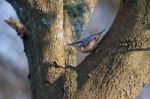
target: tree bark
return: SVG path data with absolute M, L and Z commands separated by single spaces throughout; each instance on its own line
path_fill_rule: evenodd
M 28 36 L 25 40 L 25 46 L 28 59 L 30 67 L 30 81 L 33 99 L 63 99 L 61 98 L 69 99 L 73 98 L 82 99 L 132 99 L 136 97 L 143 86 L 149 81 L 150 77 L 149 71 L 150 59 L 150 21 L 150 14 L 149 12 L 150 4 L 149 0 L 124 0 L 127 2 L 121 4 L 120 10 L 114 23 L 110 30 L 104 38 L 100 43 L 98 47 L 84 62 L 75 69 L 67 68 L 56 68 L 55 65 L 59 65 L 65 67 L 64 44 L 64 30 L 67 31 L 65 25 L 68 23 L 75 27 L 74 23 L 80 24 L 80 21 L 83 17 L 80 19 L 71 17 L 76 17 L 76 15 L 80 15 L 80 13 L 77 13 L 78 9 L 76 9 L 74 13 L 73 7 L 72 10 L 69 5 L 63 7 L 63 1 L 61 0 L 54 1 L 44 0 L 27 0 L 10 0 L 16 9 L 20 17 L 28 28 Z M 81 22 L 81 27 L 79 28 L 74 27 L 75 29 L 74 31 L 79 35 L 82 30 L 84 25 L 87 21 Z M 64 8 L 67 7 L 72 11 L 65 14 Z M 63 21 L 65 17 L 70 17 L 65 20 L 71 19 L 71 24 L 67 21 Z M 64 28 L 63 30 L 63 22 L 65 23 Z M 71 27 L 68 31 L 72 32 Z M 72 62 L 67 64 L 76 64 Z M 94 8 L 92 6 L 90 9 Z M 84 5 L 80 6 L 83 7 Z
M 63 68 L 65 67 L 64 48 L 64 44 L 63 19 L 63 0 L 52 1 L 46 0 L 22 0 L 24 1 L 16 0 L 11 0 L 12 3 L 16 9 L 20 17 L 24 22 L 23 23 L 27 26 L 27 30 L 25 42 L 26 51 L 28 59 L 30 71 L 30 81 L 32 93 L 32 98 L 35 99 L 49 99 L 50 97 L 55 99 L 63 97 L 63 85 L 64 79 L 63 81 L 62 76 L 64 72 Z M 56 68 L 56 66 L 62 67 L 60 68 Z
M 76 97 L 76 99 L 135 99 L 139 92 L 143 87 L 143 86 L 149 82 L 150 76 L 149 72 L 150 68 L 149 69 L 150 64 L 149 59 L 150 61 L 150 30 L 149 26 L 150 22 L 150 11 L 149 13 L 150 4 L 149 0 L 130 0 L 125 3 L 125 4 L 122 2 L 119 13 L 118 14 L 116 19 L 109 32 L 108 33 L 100 43 L 100 44 L 96 50 L 86 59 L 84 63 L 79 66 L 78 67 L 77 71 L 78 75 L 77 82 L 78 80 L 78 89 Z

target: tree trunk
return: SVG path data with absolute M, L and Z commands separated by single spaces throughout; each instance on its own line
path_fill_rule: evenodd
M 120 10 L 115 21 L 107 35 L 104 38 L 100 43 L 100 44 L 96 50 L 86 59 L 84 63 L 79 66 L 78 67 L 77 71 L 78 75 L 77 82 L 78 80 L 78 89 L 76 97 L 76 99 L 135 99 L 135 98 L 139 93 L 139 92 L 143 87 L 143 86 L 149 82 L 150 76 L 149 72 L 150 70 L 150 34 L 150 26 L 149 28 L 150 22 L 150 11 L 149 13 L 150 4 L 149 0 L 127 0 L 127 2 L 121 4 Z
M 13 0 L 9 2 L 13 2 L 14 8 L 15 6 L 20 17 L 24 22 L 23 22 L 27 27 L 27 38 L 25 39 L 25 43 L 26 51 L 28 59 L 30 71 L 30 81 L 32 93 L 32 98 L 35 99 L 48 99 L 51 97 L 56 99 L 57 98 L 63 97 L 63 83 L 62 76 L 64 71 L 62 68 L 64 68 L 65 64 L 64 53 L 64 44 L 63 19 L 63 0 L 52 1 L 46 0 L 38 0 L 40 1 L 34 0 L 22 0 L 24 1 L 17 0 Z M 55 68 L 55 66 L 57 66 L 62 67 L 60 68 Z
M 86 22 L 81 20 L 87 17 L 82 17 L 84 10 L 81 14 L 76 12 L 79 9 L 75 9 L 75 12 L 72 12 L 74 8 L 70 9 L 74 5 L 68 5 L 63 7 L 63 0 L 52 1 L 46 0 L 10 0 L 16 9 L 20 17 L 24 22 L 28 29 L 28 35 L 25 41 L 25 45 L 26 51 L 28 58 L 30 70 L 30 81 L 33 99 L 63 99 L 61 98 L 70 99 L 72 98 L 83 99 L 132 99 L 136 97 L 143 86 L 149 81 L 150 77 L 149 71 L 150 59 L 150 21 L 150 14 L 149 12 L 150 4 L 149 0 L 124 0 L 127 2 L 121 4 L 120 10 L 114 23 L 110 30 L 104 38 L 100 43 L 98 47 L 84 62 L 74 69 L 68 68 L 64 68 L 65 62 L 66 59 L 64 55 L 64 38 L 64 31 L 69 31 L 72 32 L 71 28 L 68 30 L 66 30 L 65 24 L 71 24 L 74 26 L 74 30 L 79 36 L 82 31 L 83 27 Z M 76 63 L 66 61 L 68 66 Z M 67 14 L 63 9 L 69 8 Z M 56 68 L 55 65 L 59 65 L 63 68 Z M 81 15 L 80 19 L 71 17 L 75 17 Z M 88 8 L 92 9 L 94 4 Z M 75 28 L 79 24 L 80 28 Z M 70 23 L 66 20 L 71 19 Z M 63 29 L 63 22 L 65 28 Z M 75 7 L 80 9 L 79 6 Z M 82 4 L 80 1 L 78 4 Z M 84 4 L 80 6 L 84 7 Z M 90 10 L 86 12 L 93 11 Z M 66 21 L 62 21 L 65 19 Z

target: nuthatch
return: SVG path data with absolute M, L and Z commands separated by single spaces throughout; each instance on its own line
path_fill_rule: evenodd
M 87 37 L 82 39 L 79 41 L 69 44 L 70 45 L 81 44 L 79 46 L 75 46 L 79 51 L 83 53 L 87 53 L 93 51 L 96 47 L 98 43 L 101 33 L 102 33 L 106 30 L 104 28 L 104 30 L 98 33 L 94 34 L 91 35 Z
M 20 21 L 13 17 L 9 17 L 11 18 L 4 20 L 4 21 L 17 31 L 19 36 L 22 37 L 24 36 L 24 31 L 25 33 L 26 28 Z

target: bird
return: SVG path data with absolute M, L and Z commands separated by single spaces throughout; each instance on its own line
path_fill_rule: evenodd
M 97 44 L 98 44 L 101 33 L 102 33 L 106 30 L 105 29 L 101 31 L 101 32 L 93 34 L 78 41 L 73 42 L 73 43 L 67 45 L 71 45 L 75 47 L 76 47 L 77 50 L 83 53 L 88 53 L 92 51 L 96 48 Z M 80 46 L 77 45 L 78 43 L 79 45 Z
M 16 30 L 19 36 L 22 37 L 24 36 L 24 31 L 25 33 L 26 28 L 19 20 L 13 17 L 9 17 L 9 18 L 4 20 L 6 23 Z

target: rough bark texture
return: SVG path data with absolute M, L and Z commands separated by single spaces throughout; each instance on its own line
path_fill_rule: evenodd
M 28 36 L 25 42 L 26 50 L 30 67 L 30 82 L 32 91 L 32 95 L 33 99 L 62 99 L 63 97 L 66 99 L 76 98 L 79 99 L 132 99 L 136 97 L 143 86 L 149 81 L 150 77 L 149 71 L 150 61 L 150 14 L 149 10 L 150 6 L 150 0 L 126 0 L 125 4 L 122 3 L 120 10 L 116 19 L 112 27 L 109 32 L 100 43 L 97 49 L 79 66 L 75 69 L 70 68 L 65 70 L 61 68 L 54 68 L 52 62 L 56 63 L 61 66 L 64 66 L 64 47 L 62 43 L 63 41 L 63 31 L 62 27 L 63 15 L 66 17 L 70 17 L 71 23 L 65 21 L 66 24 L 71 24 L 74 26 L 78 26 L 81 22 L 82 26 L 74 31 L 80 35 L 80 29 L 84 26 L 80 19 L 76 18 L 71 18 L 73 16 L 80 15 L 77 11 L 79 9 L 71 9 L 72 5 L 64 6 L 69 8 L 68 14 L 63 14 L 63 4 L 62 0 L 56 0 L 58 1 L 50 0 L 27 0 L 10 0 L 16 8 L 19 15 L 24 22 L 28 28 Z M 83 3 L 82 7 L 85 5 Z
M 24 1 L 16 0 L 11 0 L 12 4 L 15 6 L 20 17 L 24 22 L 24 23 L 27 27 L 27 36 L 25 40 L 25 43 L 26 51 L 30 67 L 30 81 L 32 93 L 32 98 L 35 99 L 47 99 L 51 98 L 51 97 L 55 99 L 58 98 L 63 97 L 63 82 L 62 77 L 64 70 L 61 68 L 55 68 L 56 65 L 63 67 L 65 66 L 64 53 L 63 23 L 63 0 L 52 1 L 46 0 L 22 0 Z
M 78 76 L 77 80 L 78 82 L 78 91 L 76 99 L 135 99 L 139 92 L 143 87 L 143 86 L 149 82 L 150 76 L 149 72 L 150 68 L 150 61 L 149 63 L 150 57 L 150 30 L 149 26 L 150 22 L 150 14 L 149 12 L 150 4 L 149 0 L 130 0 L 123 4 L 121 5 L 120 10 L 116 19 L 112 27 L 109 32 L 104 38 L 101 42 L 97 49 L 93 53 L 93 54 L 89 56 L 85 62 L 79 66 L 77 70 Z

